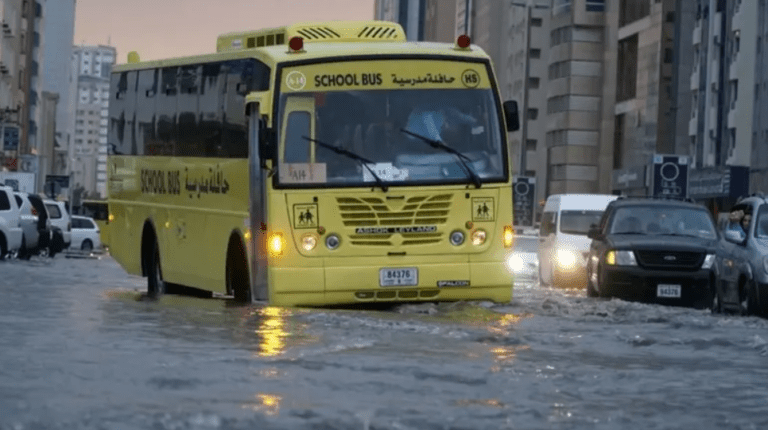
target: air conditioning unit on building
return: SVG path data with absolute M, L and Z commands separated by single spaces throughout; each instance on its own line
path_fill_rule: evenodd
M 9 69 L 8 68 L 4 63 L 0 62 L 0 74 L 7 74 L 9 73 Z
M 12 29 L 11 29 L 9 24 L 5 22 L 2 22 L 2 30 L 4 35 L 7 36 L 12 36 Z

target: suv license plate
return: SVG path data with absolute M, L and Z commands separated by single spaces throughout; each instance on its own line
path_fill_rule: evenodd
M 414 286 L 418 285 L 418 268 L 382 268 L 379 275 L 380 281 L 380 286 L 384 287 L 395 286 Z
M 657 297 L 664 298 L 681 298 L 681 285 L 665 284 L 659 284 L 657 287 Z

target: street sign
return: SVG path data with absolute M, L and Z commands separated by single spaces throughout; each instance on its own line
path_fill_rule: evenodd
M 689 169 L 688 156 L 667 155 L 655 154 L 653 160 L 653 197 L 684 198 L 688 197 L 688 181 Z
M 525 177 L 515 176 L 513 183 L 513 225 L 521 227 L 533 227 L 535 220 L 536 184 L 536 179 L 533 177 Z

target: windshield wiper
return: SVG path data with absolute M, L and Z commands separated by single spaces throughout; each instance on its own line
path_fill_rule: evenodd
M 402 132 L 417 138 L 427 143 L 434 148 L 441 149 L 451 154 L 456 155 L 467 174 L 477 188 L 481 188 L 482 182 L 480 178 L 467 162 L 471 163 L 472 162 L 467 156 L 453 148 L 438 140 L 434 140 L 425 136 L 409 131 L 405 129 L 401 129 Z
M 383 192 L 387 192 L 388 188 L 386 184 L 374 171 L 368 164 L 375 164 L 374 162 L 357 154 L 336 146 L 328 144 L 306 136 L 302 136 L 302 138 L 334 152 L 348 157 L 361 163 L 364 168 L 367 168 L 376 181 L 377 185 L 381 188 Z

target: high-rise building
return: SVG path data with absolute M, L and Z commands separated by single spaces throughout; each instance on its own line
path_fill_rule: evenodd
M 755 72 L 755 88 L 745 88 L 754 100 L 754 111 L 752 127 L 750 187 L 750 192 L 759 192 L 768 193 L 768 54 L 766 50 L 768 39 L 768 8 L 764 1 L 756 2 L 742 0 L 739 7 L 740 19 L 745 19 L 751 17 L 756 17 L 757 21 L 756 37 L 754 41 L 756 45 L 754 50 L 756 63 Z M 742 47 L 742 57 L 747 57 L 747 51 Z M 754 10 L 754 3 L 757 3 L 757 10 Z M 740 43 L 744 41 L 743 34 Z
M 758 33 L 757 2 L 729 2 L 713 0 L 698 0 L 688 3 L 695 20 L 688 30 L 691 34 L 691 49 L 682 49 L 680 53 L 689 55 L 693 64 L 689 82 L 690 93 L 686 100 L 691 107 L 691 114 L 688 120 L 688 141 L 681 149 L 690 155 L 692 168 L 689 178 L 689 196 L 705 203 L 714 211 L 732 205 L 739 196 L 748 193 L 749 168 L 753 133 L 753 121 L 760 116 L 752 116 L 758 94 L 755 94 L 755 76 Z
M 427 0 L 375 0 L 374 5 L 374 19 L 396 22 L 400 24 L 405 30 L 406 36 L 409 41 L 415 41 L 424 40 L 424 32 L 426 5 Z
M 73 57 L 74 69 L 77 76 L 77 88 L 75 105 L 73 146 L 69 157 L 74 161 L 71 165 L 74 190 L 83 190 L 89 198 L 97 197 L 106 198 L 107 162 L 107 143 L 108 107 L 111 71 L 116 59 L 116 51 L 114 47 L 100 45 L 98 46 L 75 46 Z
M 18 149 L 20 137 L 21 114 L 22 108 L 25 103 L 25 96 L 22 90 L 25 72 L 25 66 L 23 62 L 23 47 L 22 43 L 24 31 L 22 0 L 0 0 L 0 15 L 2 19 L 2 33 L 0 37 L 0 170 L 18 170 Z
M 56 19 L 45 19 L 44 24 L 44 31 L 46 38 L 44 53 L 45 61 L 43 69 L 43 90 L 58 96 L 58 103 L 56 109 L 54 136 L 51 147 L 52 151 L 49 155 L 50 159 L 48 170 L 50 174 L 63 175 L 67 173 L 68 162 L 67 158 L 68 148 L 73 134 L 74 96 L 77 87 L 72 70 L 72 61 L 76 0 L 49 0 L 46 4 L 46 15 Z

